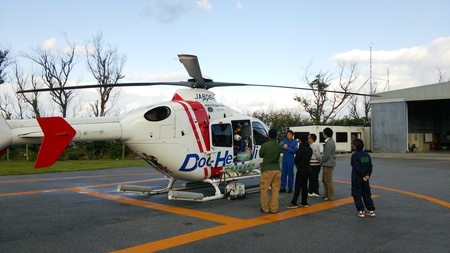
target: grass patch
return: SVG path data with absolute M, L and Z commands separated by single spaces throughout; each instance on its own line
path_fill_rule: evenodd
M 13 175 L 38 174 L 58 172 L 84 171 L 89 170 L 94 170 L 116 168 L 128 167 L 145 166 L 149 165 L 141 159 L 112 160 L 106 160 L 100 159 L 98 160 L 75 160 L 57 161 L 53 166 L 45 168 L 38 169 L 34 169 L 34 161 L 0 161 L 0 176 Z

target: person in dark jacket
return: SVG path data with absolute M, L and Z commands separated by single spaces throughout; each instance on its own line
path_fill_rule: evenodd
M 369 180 L 370 175 L 371 176 L 373 167 L 370 155 L 367 152 L 363 151 L 364 144 L 361 139 L 355 139 L 353 142 L 356 151 L 351 158 L 351 164 L 352 168 L 351 181 L 352 182 L 351 189 L 351 193 L 354 199 L 355 206 L 358 212 L 358 216 L 362 218 L 366 216 L 366 215 L 374 217 L 375 215 L 375 209 L 371 195 Z M 363 211 L 366 207 L 368 211 Z
M 307 140 L 307 135 L 301 135 L 299 139 L 300 143 L 299 147 L 296 153 L 295 160 L 295 165 L 297 169 L 295 180 L 295 188 L 294 195 L 290 203 L 285 206 L 287 208 L 296 208 L 299 206 L 297 203 L 300 193 L 302 197 L 300 205 L 302 207 L 308 207 L 308 203 L 307 201 L 308 195 L 308 191 L 307 182 L 309 177 L 310 171 L 310 160 L 312 156 L 312 150 Z

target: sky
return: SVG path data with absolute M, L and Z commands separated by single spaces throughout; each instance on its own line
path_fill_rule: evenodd
M 124 69 L 124 82 L 185 81 L 188 77 L 183 65 L 178 61 L 177 54 L 193 54 L 198 56 L 203 75 L 217 81 L 308 87 L 305 78 L 305 72 L 312 77 L 321 71 L 332 74 L 334 87 L 339 76 L 340 64 L 357 63 L 358 77 L 351 91 L 369 93 L 367 82 L 372 64 L 372 81 L 378 92 L 438 83 L 440 70 L 446 81 L 450 79 L 450 0 L 395 0 L 363 1 L 351 0 L 339 1 L 327 0 L 319 1 L 285 0 L 276 1 L 264 0 L 149 0 L 119 1 L 115 0 L 35 1 L 0 0 L 2 11 L 0 18 L 0 47 L 10 50 L 13 56 L 17 56 L 24 69 L 30 71 L 37 68 L 18 56 L 24 52 L 30 53 L 33 48 L 40 47 L 53 50 L 62 50 L 66 47 L 65 36 L 73 43 L 81 44 L 101 32 L 106 43 L 116 47 L 127 59 Z M 212 88 L 217 100 L 239 111 L 246 113 L 262 110 L 291 108 L 300 109 L 298 102 L 293 101 L 295 96 L 310 97 L 312 92 L 259 87 Z M 177 87 L 150 87 L 122 88 L 118 107 L 110 113 L 123 113 L 141 106 L 170 100 Z M 82 84 L 95 83 L 81 60 L 72 77 L 73 81 Z M 95 96 L 95 91 L 79 91 L 77 96 L 86 104 L 90 96 Z

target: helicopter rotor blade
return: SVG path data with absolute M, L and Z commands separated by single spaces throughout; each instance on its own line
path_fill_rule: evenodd
M 197 56 L 193 55 L 183 54 L 178 54 L 179 60 L 184 66 L 188 73 L 190 77 L 194 78 L 193 88 L 206 88 L 206 82 L 202 75 L 199 63 Z
M 288 86 L 268 85 L 256 84 L 238 83 L 218 82 L 210 82 L 212 83 L 208 83 L 208 88 L 221 87 L 242 86 L 267 87 L 265 88 L 277 88 L 294 89 L 301 90 L 316 91 L 320 91 L 320 90 L 312 88 L 300 87 Z M 326 90 L 322 90 L 325 92 L 341 94 L 347 94 L 360 96 L 379 97 L 380 97 L 380 95 L 370 94 L 359 93 L 342 91 Z
M 91 85 L 69 86 L 63 87 L 43 88 L 39 89 L 18 91 L 17 93 L 42 92 L 45 91 L 70 90 L 91 88 L 112 87 L 126 87 L 149 86 L 158 85 L 179 86 L 183 86 L 193 88 L 200 88 L 207 89 L 217 87 L 246 86 L 273 88 L 280 88 L 304 90 L 315 91 L 321 91 L 313 88 L 286 86 L 256 84 L 238 83 L 220 82 L 215 82 L 212 80 L 203 78 L 197 56 L 186 54 L 178 54 L 179 60 L 183 65 L 192 79 L 180 82 L 150 82 L 128 83 L 106 84 L 95 84 Z M 325 92 L 343 94 L 347 94 L 361 96 L 380 97 L 379 95 L 340 91 L 326 90 L 323 91 Z
M 113 87 L 129 87 L 150 86 L 162 85 L 175 86 L 179 86 L 192 87 L 192 83 L 190 82 L 183 81 L 181 82 L 150 82 L 128 83 L 106 84 L 81 85 L 77 86 L 75 86 L 55 87 L 51 88 L 42 88 L 38 89 L 28 90 L 17 91 L 17 93 L 21 93 L 42 92 L 48 91 L 67 90 L 87 89 L 92 88 Z

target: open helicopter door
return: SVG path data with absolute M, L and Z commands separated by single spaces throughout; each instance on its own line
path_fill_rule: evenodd
M 250 120 L 236 120 L 226 121 L 222 120 L 220 121 L 211 123 L 211 149 L 215 152 L 227 153 L 233 155 L 233 163 L 245 161 L 252 159 L 252 132 Z
M 233 129 L 230 121 L 227 122 L 222 120 L 215 122 L 211 122 L 211 151 L 216 153 L 220 152 L 223 154 L 228 154 L 225 156 L 233 155 Z

